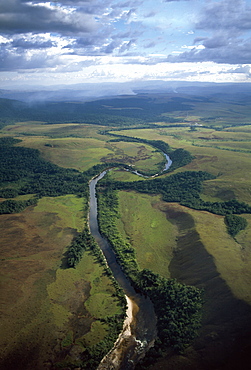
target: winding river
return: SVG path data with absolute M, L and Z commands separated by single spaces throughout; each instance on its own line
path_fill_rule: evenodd
M 89 187 L 90 193 L 89 223 L 90 231 L 93 236 L 100 247 L 115 278 L 124 291 L 127 301 L 127 318 L 124 323 L 124 328 L 113 348 L 100 363 L 98 370 L 102 370 L 106 369 L 113 370 L 129 370 L 133 369 L 137 363 L 145 354 L 150 347 L 153 346 L 156 336 L 156 320 L 153 305 L 149 298 L 142 295 L 136 292 L 123 272 L 118 264 L 114 253 L 107 240 L 100 235 L 97 216 L 97 209 L 96 186 L 97 182 L 104 177 L 107 171 L 103 171 L 100 175 L 90 181 Z M 163 171 L 169 168 L 172 162 L 166 154 L 167 163 Z

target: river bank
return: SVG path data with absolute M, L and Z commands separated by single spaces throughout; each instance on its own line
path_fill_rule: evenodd
M 109 353 L 101 362 L 99 370 L 104 369 L 109 369 L 113 370 L 117 369 L 124 370 L 134 369 L 136 364 L 145 354 L 153 344 L 156 337 L 156 320 L 153 305 L 150 299 L 136 292 L 130 282 L 125 275 L 117 262 L 116 257 L 107 240 L 100 235 L 97 214 L 97 209 L 96 186 L 97 182 L 107 173 L 104 170 L 99 176 L 92 179 L 89 184 L 90 193 L 89 224 L 90 231 L 101 249 L 112 272 L 114 277 L 124 291 L 127 301 L 127 317 L 124 323 L 123 330 L 115 344 L 113 349 Z
M 124 322 L 123 329 L 113 347 L 109 353 L 103 358 L 98 367 L 97 370 L 117 370 L 122 368 L 125 356 L 125 352 L 124 350 L 130 342 L 130 346 L 134 346 L 132 345 L 137 343 L 135 337 L 132 333 L 132 326 L 134 323 L 134 318 L 136 313 L 138 312 L 139 308 L 130 298 L 126 296 L 127 303 L 126 318 Z
M 107 171 L 104 171 L 92 179 L 89 184 L 89 193 L 90 193 L 88 222 L 90 231 L 93 236 L 100 247 L 105 257 L 107 263 L 113 273 L 114 277 L 125 292 L 125 297 L 127 301 L 127 305 L 126 318 L 124 322 L 123 329 L 113 347 L 107 355 L 102 360 L 97 370 L 124 370 L 134 369 L 136 364 L 154 344 L 156 336 L 156 320 L 152 320 L 155 315 L 153 305 L 151 301 L 136 292 L 121 269 L 117 262 L 116 257 L 107 240 L 103 238 L 99 231 L 96 192 L 96 185 L 105 175 Z M 163 170 L 164 171 L 168 169 L 172 163 L 171 159 L 164 153 L 163 153 L 167 161 Z

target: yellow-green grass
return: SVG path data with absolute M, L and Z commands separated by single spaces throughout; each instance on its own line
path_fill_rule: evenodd
M 215 141 L 208 143 L 204 144 L 207 146 L 213 147 L 217 147 L 223 149 L 235 151 L 246 151 L 250 152 L 251 150 L 251 144 L 250 146 L 251 141 L 250 139 L 250 141 L 243 142 L 245 141 L 231 141 L 233 142 L 227 141 Z
M 90 253 L 85 252 L 80 262 L 75 269 L 58 269 L 56 273 L 56 278 L 54 282 L 47 286 L 48 296 L 51 302 L 52 308 L 56 314 L 54 314 L 54 319 L 57 326 L 63 326 L 74 313 L 76 309 L 76 304 L 83 305 L 83 303 L 91 316 L 96 319 L 103 318 L 119 313 L 121 313 L 121 309 L 118 305 L 118 300 L 111 295 L 115 293 L 115 290 L 110 279 L 106 276 L 104 276 L 104 269 L 100 265 L 95 262 L 95 258 Z M 87 285 L 83 284 L 83 280 L 89 283 L 87 290 Z
M 162 136 L 162 140 L 168 143 L 174 147 L 181 147 L 191 152 L 195 157 L 191 163 L 175 171 L 176 172 L 187 170 L 206 171 L 216 176 L 216 179 L 205 182 L 204 187 L 204 194 L 216 198 L 221 198 L 225 200 L 222 196 L 224 192 L 232 193 L 232 197 L 236 197 L 240 201 L 251 203 L 251 182 L 250 178 L 251 168 L 251 154 L 222 150 L 215 148 L 195 146 L 188 142 L 182 139 L 178 139 Z M 161 139 L 161 135 L 157 133 L 154 134 L 154 130 L 137 130 L 137 134 L 134 129 L 131 133 L 132 135 L 146 138 Z M 181 136 L 183 131 L 181 129 Z M 222 194 L 220 196 L 216 194 Z
M 113 151 L 113 154 L 110 153 L 106 158 L 103 158 L 103 160 L 111 162 L 120 162 L 132 165 L 134 166 L 134 168 L 140 171 L 146 171 L 155 172 L 159 171 L 158 164 L 165 159 L 162 154 L 150 145 L 141 144 L 134 142 L 114 142 L 110 143 L 107 143 L 106 147 Z
M 34 209 L 34 212 L 48 212 L 48 210 L 53 210 L 53 213 L 56 213 L 58 217 L 57 216 L 56 222 L 52 225 L 47 226 L 50 227 L 54 227 L 56 224 L 56 227 L 67 228 L 67 227 L 75 229 L 80 232 L 83 228 L 84 221 L 83 210 L 86 200 L 73 195 L 65 195 L 67 196 L 51 197 L 45 197 L 40 200 L 38 204 Z
M 92 138 L 64 138 L 52 139 L 41 137 L 30 137 L 26 138 L 22 138 L 22 142 L 18 145 L 38 149 L 42 154 L 45 159 L 59 166 L 67 168 L 74 168 L 78 170 L 83 171 L 100 162 L 101 158 L 111 152 L 105 147 L 105 142 Z
M 91 347 L 97 344 L 104 338 L 107 333 L 108 325 L 99 321 L 94 321 L 91 326 L 91 330 L 86 334 L 80 338 L 76 340 L 75 344 L 76 343 L 85 348 L 86 347 Z
M 140 145 L 137 143 L 124 143 L 122 142 L 110 144 L 95 138 L 62 138 L 54 139 L 42 137 L 24 137 L 19 145 L 22 146 L 38 149 L 42 154 L 45 159 L 65 168 L 74 168 L 83 171 L 98 163 L 103 161 L 112 162 L 121 162 L 134 165 L 138 170 L 147 171 L 158 171 L 158 163 L 163 160 L 163 156 L 149 145 Z
M 129 135 L 136 136 L 147 139 L 151 138 L 157 140 L 163 140 L 175 148 L 180 147 L 190 151 L 195 157 L 191 163 L 175 171 L 176 172 L 187 170 L 206 171 L 218 177 L 217 179 L 206 182 L 204 188 L 205 194 L 214 197 L 218 198 L 217 193 L 225 191 L 232 191 L 238 200 L 251 203 L 251 194 L 250 190 L 251 184 L 250 176 L 251 170 L 251 154 L 217 149 L 217 148 L 193 146 L 189 141 L 182 139 L 182 132 L 188 130 L 181 130 L 180 134 L 181 138 L 179 139 L 172 137 L 161 135 L 157 131 L 150 129 L 145 130 L 131 130 L 126 134 Z
M 196 130 L 198 131 L 192 131 L 186 127 L 182 128 L 160 128 L 159 129 L 133 130 L 127 131 L 128 136 L 136 136 L 141 138 L 148 139 L 161 140 L 167 142 L 171 147 L 175 148 L 180 147 L 187 148 L 194 145 L 203 147 L 207 147 L 220 148 L 228 150 L 249 152 L 251 149 L 250 145 L 251 139 L 251 135 L 246 133 L 238 132 L 239 133 L 227 132 L 222 131 L 220 132 L 211 129 L 207 129 L 199 127 Z M 121 132 L 125 134 L 126 132 Z
M 0 336 L 0 354 L 3 361 L 2 368 L 39 369 L 43 368 L 43 363 L 54 359 L 56 354 L 60 352 L 60 346 L 56 344 L 64 340 L 70 331 L 74 332 L 74 341 L 78 332 L 79 337 L 93 330 L 90 324 L 95 321 L 93 313 L 87 311 L 84 303 L 92 294 L 96 294 L 97 290 L 110 297 L 116 292 L 109 278 L 104 276 L 104 270 L 96 262 L 95 258 L 86 253 L 76 269 L 60 270 L 61 261 L 65 248 L 69 245 L 77 230 L 80 230 L 83 221 L 81 213 L 82 199 L 69 195 L 64 197 L 52 198 L 42 198 L 36 207 L 29 207 L 20 214 L 6 215 L 0 215 L 1 260 L 1 313 Z M 117 312 L 121 312 L 117 300 L 113 296 L 111 304 Z M 95 338 L 104 339 L 104 331 L 95 330 Z M 80 319 L 85 328 L 84 332 L 79 331 L 78 324 Z M 109 314 L 107 308 L 103 308 L 102 315 Z
M 47 124 L 44 122 L 26 121 L 28 122 L 17 122 L 13 125 L 9 125 L 4 127 L 2 130 L 3 133 L 7 133 L 10 135 L 45 135 L 49 134 L 57 127 L 58 131 L 60 128 L 61 130 L 70 126 L 74 127 L 77 125 L 75 124 L 56 124 L 58 125 Z
M 220 150 L 220 149 L 192 147 L 192 146 L 188 148 L 195 157 L 195 159 L 189 164 L 177 171 L 188 170 L 194 170 L 198 171 L 201 170 L 206 171 L 216 176 L 216 179 L 204 182 L 203 189 L 204 187 L 203 193 L 210 196 L 227 200 L 231 198 L 235 198 L 241 201 L 251 204 L 251 181 L 250 177 L 251 169 L 251 153 L 243 153 Z M 229 194 L 226 199 L 226 194 Z
M 109 171 L 109 176 L 112 180 L 119 181 L 137 181 L 144 180 L 144 178 L 132 173 L 129 171 L 127 171 L 119 169 L 113 169 Z
M 22 356 L 23 348 L 27 348 L 26 353 L 28 357 L 28 348 L 36 348 L 37 364 L 34 368 L 40 368 L 40 358 L 51 352 L 51 346 L 55 336 L 55 325 L 46 292 L 46 286 L 54 280 L 56 270 L 62 257 L 63 250 L 70 242 L 76 231 L 70 227 L 72 222 L 66 228 L 63 212 L 57 213 L 50 209 L 46 211 L 36 212 L 32 206 L 20 214 L 6 215 L 0 215 L 1 239 L 1 256 L 2 260 L 1 275 L 1 307 L 2 315 L 1 319 L 0 342 L 1 356 L 10 360 Z
M 135 129 L 131 130 L 119 131 L 119 134 L 133 137 L 137 137 L 149 140 L 161 140 L 167 143 L 173 148 L 178 148 L 183 147 L 187 145 L 187 140 L 180 135 L 180 133 L 183 129 L 186 133 L 188 130 L 187 126 L 184 128 L 175 129 L 169 128 L 165 129 L 161 128 L 149 129 Z M 178 138 L 171 136 L 168 135 L 172 133 L 176 136 L 177 133 Z
M 251 112 L 249 104 L 240 106 L 241 105 L 234 104 L 234 102 L 229 103 L 225 103 L 219 100 L 220 101 L 210 101 L 210 110 L 209 107 L 208 102 L 203 103 L 194 101 L 193 104 L 193 111 L 195 115 L 205 118 L 206 124 L 211 125 L 218 125 L 219 127 L 224 124 L 228 125 L 231 124 L 235 125 L 237 123 L 246 123 L 250 121 L 250 114 Z M 187 113 L 192 114 L 192 111 Z
M 85 305 L 89 312 L 91 312 L 94 317 L 97 318 L 104 318 L 108 316 L 112 316 L 117 313 L 118 313 L 118 308 L 114 303 L 114 298 L 109 295 L 110 294 L 99 292 L 97 292 L 97 293 L 93 295 L 86 301 Z
M 17 197 L 13 198 L 14 200 L 19 201 L 23 201 L 28 200 L 34 198 L 35 194 L 27 194 L 23 195 L 18 195 Z M 7 199 L 11 199 L 9 198 L 2 198 L 3 201 Z
M 161 139 L 161 135 L 159 133 L 161 129 L 162 128 L 158 129 L 154 128 L 156 129 L 141 129 L 123 130 L 125 131 L 121 130 L 120 129 L 119 134 L 122 135 L 133 137 L 137 137 L 141 138 L 146 139 L 158 140 Z
M 155 272 L 167 277 L 171 276 L 168 270 L 169 264 L 173 256 L 173 252 L 177 246 L 176 241 L 178 235 L 182 235 L 182 230 L 178 231 L 175 225 L 177 216 L 174 213 L 173 220 L 169 213 L 168 221 L 165 214 L 166 207 L 170 207 L 181 213 L 187 213 L 192 216 L 195 223 L 194 227 L 198 233 L 202 242 L 209 254 L 213 256 L 216 267 L 221 276 L 226 282 L 236 297 L 245 301 L 251 304 L 251 291 L 250 287 L 251 271 L 251 246 L 250 242 L 251 234 L 251 215 L 242 215 L 248 220 L 248 227 L 237 235 L 236 239 L 232 238 L 227 232 L 226 226 L 224 222 L 224 216 L 215 215 L 208 212 L 198 211 L 172 203 L 162 202 L 158 196 L 153 196 L 131 192 L 119 191 L 119 202 L 121 219 L 118 223 L 121 232 L 124 237 L 129 239 L 136 252 L 136 257 L 140 268 L 149 268 Z
M 159 172 L 160 168 L 158 166 L 159 163 L 164 160 L 164 157 L 158 152 L 153 152 L 150 157 L 151 158 L 143 159 L 139 160 L 135 162 L 135 168 L 136 168 L 140 171 L 148 171 L 156 173 Z
M 162 135 L 178 137 L 182 138 L 188 142 L 207 145 L 215 145 L 220 142 L 229 141 L 234 143 L 235 141 L 237 147 L 242 144 L 242 141 L 247 142 L 251 140 L 251 136 L 249 132 L 239 132 L 219 131 L 221 132 L 215 130 L 197 126 L 193 132 L 189 127 L 180 128 L 160 128 L 159 131 Z
M 121 218 L 118 222 L 118 224 L 120 231 L 124 237 L 129 239 L 136 252 L 136 256 L 140 269 L 149 268 L 162 276 L 169 277 L 168 265 L 172 257 L 172 250 L 176 247 L 175 239 L 177 232 L 176 227 L 169 222 L 166 218 L 166 215 L 160 210 L 159 205 L 161 202 L 159 196 L 151 196 L 146 194 L 142 194 L 134 192 L 119 191 L 119 210 Z
M 161 140 L 170 142 L 171 147 L 175 141 L 191 144 L 204 145 L 208 146 L 212 145 L 215 146 L 219 143 L 223 144 L 226 140 L 226 146 L 230 141 L 229 145 L 233 145 L 233 149 L 240 149 L 244 146 L 251 141 L 251 136 L 249 132 L 243 132 L 237 129 L 233 132 L 225 131 L 217 131 L 213 129 L 204 128 L 204 127 L 197 126 L 195 131 L 191 131 L 190 127 L 176 127 L 164 128 L 162 127 L 154 129 L 143 129 L 120 131 L 123 135 L 132 136 L 148 139 L 152 138 L 156 140 Z M 242 128 L 248 130 L 246 126 Z
M 224 222 L 224 217 L 211 214 L 207 212 L 203 212 L 194 210 L 186 209 L 186 210 L 194 219 L 196 229 L 200 236 L 201 240 L 208 252 L 208 253 L 212 255 L 218 271 L 231 289 L 235 296 L 240 299 L 244 300 L 251 305 L 251 289 L 250 285 L 251 277 L 251 246 L 250 242 L 251 230 L 251 215 L 244 215 L 248 222 L 248 227 L 237 235 L 236 240 L 227 233 L 226 226 Z
M 226 128 L 226 131 L 234 132 L 238 132 L 251 133 L 251 125 L 244 125 L 242 126 L 237 126 L 233 127 L 235 126 L 228 128 Z
M 84 124 L 65 124 L 61 126 L 56 125 L 52 125 L 51 124 L 52 128 L 49 133 L 50 137 L 78 137 L 89 138 L 87 137 L 96 138 L 102 140 L 104 140 L 106 136 L 99 134 L 100 129 L 102 131 L 106 129 L 106 127 L 101 125 L 94 125 L 88 124 L 82 123 Z
M 14 124 L 3 127 L 0 131 L 2 135 L 7 136 L 18 136 L 22 138 L 26 138 L 30 136 L 44 136 L 58 138 L 68 137 L 85 138 L 94 138 L 98 139 L 103 140 L 107 139 L 108 137 L 99 133 L 100 129 L 101 131 L 107 128 L 101 125 L 79 124 L 72 123 L 52 124 L 47 124 L 46 122 L 32 121 L 27 121 L 25 122 L 17 122 Z
M 196 115 L 187 115 L 185 119 L 183 120 L 186 122 L 193 122 L 195 123 L 200 121 L 201 117 Z

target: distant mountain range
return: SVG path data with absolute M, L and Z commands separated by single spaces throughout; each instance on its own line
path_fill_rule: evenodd
M 69 85 L 46 86 L 25 86 L 21 88 L 5 89 L 0 89 L 0 98 L 17 100 L 25 102 L 53 101 L 60 102 L 64 101 L 73 102 L 86 101 L 104 97 L 113 97 L 121 95 L 130 95 L 156 93 L 165 93 L 198 96 L 207 96 L 224 94 L 231 100 L 239 100 L 240 94 L 242 95 L 242 99 L 246 96 L 247 100 L 251 98 L 251 83 L 219 83 L 221 84 L 213 83 L 190 82 L 178 81 L 165 81 L 158 80 L 154 81 L 138 81 L 122 83 L 105 83 L 97 84 L 93 83 Z

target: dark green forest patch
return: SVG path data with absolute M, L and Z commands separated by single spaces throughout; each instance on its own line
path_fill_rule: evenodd
M 251 213 L 251 206 L 243 202 L 240 202 L 235 199 L 223 202 L 213 202 L 203 201 L 200 197 L 203 181 L 207 181 L 215 178 L 215 176 L 203 171 L 187 171 L 167 176 L 169 177 L 151 179 L 150 181 L 119 182 L 113 182 L 103 179 L 102 183 L 114 189 L 125 190 L 135 190 L 144 193 L 157 194 L 161 194 L 164 201 L 171 202 L 177 202 L 183 205 L 194 209 L 208 211 L 212 213 L 220 215 L 233 214 Z
M 235 236 L 242 230 L 244 230 L 247 226 L 247 221 L 245 218 L 231 214 L 225 216 L 225 222 L 227 226 L 228 233 L 232 236 L 234 237 Z

